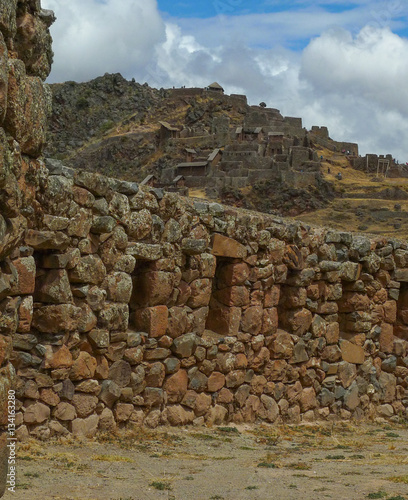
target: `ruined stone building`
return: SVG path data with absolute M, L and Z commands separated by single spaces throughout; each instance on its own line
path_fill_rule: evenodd
M 8 390 L 16 390 L 15 426 L 18 439 L 66 435 L 93 436 L 99 430 L 113 431 L 124 426 L 195 425 L 265 421 L 270 423 L 385 418 L 397 421 L 408 416 L 408 242 L 307 226 L 301 223 L 184 197 L 179 194 L 66 167 L 56 160 L 41 161 L 49 96 L 41 83 L 49 72 L 51 55 L 47 28 L 53 15 L 35 8 L 28 2 L 20 2 L 18 12 L 10 3 L 0 11 L 0 348 L 1 462 L 5 471 Z M 267 154 L 257 141 L 225 145 L 212 178 L 250 182 L 254 157 L 263 164 L 257 175 L 279 169 L 285 174 L 309 167 L 313 175 L 317 161 L 306 146 L 292 144 L 287 152 Z M 255 110 L 258 118 L 274 116 L 285 138 L 294 129 L 302 141 L 301 124 L 295 119 L 279 119 L 276 111 Z M 25 32 L 21 16 L 36 28 L 36 38 Z M 18 43 L 16 13 L 20 17 Z M 268 124 L 260 124 L 268 138 Z M 178 181 L 191 177 L 179 174 Z

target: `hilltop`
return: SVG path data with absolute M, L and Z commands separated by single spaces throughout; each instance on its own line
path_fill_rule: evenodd
M 338 229 L 350 229 L 397 236 L 408 234 L 408 184 L 405 169 L 394 161 L 392 155 L 360 157 L 357 143 L 337 142 L 331 138 L 326 127 L 303 128 L 302 118 L 282 116 L 278 109 L 269 108 L 264 102 L 257 106 L 249 105 L 245 95 L 226 95 L 218 84 L 205 89 L 156 89 L 125 79 L 119 74 L 106 74 L 89 82 L 83 83 L 68 82 L 50 85 L 53 97 L 53 111 L 49 124 L 47 156 L 59 159 L 69 166 L 98 172 L 131 181 L 142 182 L 202 198 L 212 199 L 233 205 L 277 214 L 294 216 L 306 221 L 328 225 Z

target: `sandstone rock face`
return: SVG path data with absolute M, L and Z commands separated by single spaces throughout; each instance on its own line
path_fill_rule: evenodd
M 286 222 L 269 215 L 255 214 L 187 198 L 86 171 L 69 169 L 56 160 L 47 159 L 45 168 L 39 159 L 44 144 L 48 97 L 41 81 L 48 73 L 51 56 L 48 29 L 53 14 L 39 12 L 39 2 L 18 1 L 13 0 L 0 6 L 0 409 L 0 447 L 3 440 L 8 391 L 15 386 L 19 400 L 18 435 L 22 437 L 72 434 L 91 437 L 99 430 L 111 432 L 128 423 L 146 426 L 199 424 L 216 425 L 226 422 L 309 422 L 317 419 L 356 418 L 378 416 L 395 420 L 408 406 L 408 244 L 383 238 L 369 239 L 305 226 L 299 222 Z

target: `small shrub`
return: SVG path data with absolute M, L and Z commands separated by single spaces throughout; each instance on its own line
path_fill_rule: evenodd
M 384 498 L 388 496 L 386 492 L 383 491 L 379 491 L 375 493 L 371 493 L 367 495 L 367 498 L 372 499 L 379 499 Z
M 220 432 L 230 433 L 234 433 L 239 434 L 239 432 L 237 428 L 233 427 L 219 427 L 216 429 Z
M 85 109 L 89 108 L 89 103 L 86 97 L 80 97 L 76 102 L 76 108 L 79 110 Z
M 276 468 L 276 465 L 274 463 L 268 462 L 262 462 L 258 464 L 257 467 L 270 468 Z
M 390 481 L 398 483 L 408 484 L 408 475 L 404 476 L 396 476 L 388 478 L 386 478 Z
M 151 486 L 158 490 L 162 491 L 167 490 L 171 490 L 171 486 L 170 485 L 168 482 L 154 481 L 149 485 Z

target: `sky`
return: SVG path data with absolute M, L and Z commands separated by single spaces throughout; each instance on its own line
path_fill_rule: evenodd
M 393 154 L 400 162 L 408 161 L 408 14 L 408 2 L 404 0 L 356 0 L 352 1 L 328 0 L 316 1 L 234 0 L 42 0 L 42 8 L 54 10 L 57 20 L 51 28 L 53 38 L 54 64 L 48 82 L 86 81 L 106 73 L 121 73 L 124 77 L 159 88 L 206 86 L 216 80 L 229 93 L 247 94 L 250 105 L 265 101 L 268 106 L 279 109 L 284 116 L 302 117 L 304 126 L 310 129 L 312 125 L 327 126 L 334 140 L 359 142 L 361 153 Z

